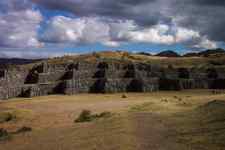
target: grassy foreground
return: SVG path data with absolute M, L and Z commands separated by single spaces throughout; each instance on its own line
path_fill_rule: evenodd
M 10 101 L 0 102 L 0 121 L 1 119 L 0 127 L 8 131 L 10 135 L 10 139 L 4 140 L 0 140 L 0 150 L 65 150 L 72 150 L 76 149 L 83 150 L 140 150 L 147 150 L 151 149 L 156 150 L 225 150 L 225 92 L 222 91 L 218 94 L 214 94 L 209 90 L 190 90 L 192 91 L 170 92 L 140 93 L 135 93 L 123 94 L 83 94 L 71 96 L 63 96 L 57 95 L 42 97 L 36 97 L 32 99 L 14 99 Z M 100 117 L 87 122 L 74 122 L 79 116 L 83 109 L 89 110 L 95 114 L 100 114 L 103 112 L 110 112 L 110 117 Z M 22 128 L 23 129 L 30 128 L 29 132 L 15 132 Z

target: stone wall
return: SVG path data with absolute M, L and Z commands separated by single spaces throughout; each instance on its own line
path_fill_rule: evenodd
M 24 68 L 16 68 L 4 70 L 0 70 L 0 99 L 5 99 L 22 96 L 23 97 L 29 97 L 53 94 L 65 94 L 88 93 L 105 93 L 128 92 L 150 92 L 160 90 L 172 90 L 195 89 L 206 89 L 210 88 L 217 89 L 225 89 L 225 69 L 210 67 L 206 69 L 202 68 L 174 68 L 170 67 L 166 68 L 146 63 L 122 62 L 118 61 L 112 61 L 108 62 L 102 61 L 92 63 L 84 62 L 77 62 L 79 61 L 66 64 L 54 64 L 42 63 L 34 65 L 32 69 Z
M 63 94 L 63 91 L 59 88 L 61 88 L 60 86 L 61 84 L 57 82 L 54 83 L 50 83 L 40 84 L 27 85 L 22 87 L 22 92 L 20 96 L 25 97 L 26 97 L 43 96 L 53 94 Z
M 150 92 L 158 90 L 158 79 L 142 79 L 128 78 L 124 79 L 120 78 L 112 79 L 103 78 L 97 79 L 90 78 L 88 79 L 68 80 L 64 81 L 63 87 L 64 91 L 63 93 L 67 94 L 84 93 L 107 93 L 126 92 Z
M 22 91 L 22 87 L 6 87 L 8 88 L 4 87 L 0 87 L 0 99 L 7 99 L 21 96 Z
M 11 69 L 9 70 L 5 70 L 4 73 L 4 77 L 1 77 L 0 80 L 0 87 L 15 87 L 22 86 L 24 83 L 29 72 L 28 70 L 22 69 Z

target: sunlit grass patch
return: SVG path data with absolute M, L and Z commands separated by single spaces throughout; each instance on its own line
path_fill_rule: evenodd
M 152 105 L 153 105 L 155 104 L 151 102 L 147 102 L 145 103 L 144 103 L 140 105 L 132 106 L 129 111 L 132 112 L 146 111 L 149 111 L 150 110 Z
M 20 109 L 14 109 L 16 110 L 11 110 L 0 112 L 0 123 L 4 123 L 12 121 L 17 121 L 24 118 L 27 118 L 31 112 L 30 110 Z

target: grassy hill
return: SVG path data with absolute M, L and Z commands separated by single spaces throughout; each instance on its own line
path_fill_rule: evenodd
M 210 67 L 208 66 L 224 67 L 225 65 L 225 55 L 216 56 L 204 57 L 170 57 L 150 56 L 148 55 L 131 53 L 118 51 L 119 52 L 105 51 L 107 52 L 102 52 L 87 54 L 72 56 L 66 56 L 57 58 L 53 58 L 48 60 L 48 63 L 53 64 L 69 63 L 75 61 L 86 61 L 92 63 L 90 62 L 103 61 L 115 61 L 119 63 L 128 62 L 126 61 L 132 62 L 149 63 L 155 65 L 159 65 L 167 67 L 167 66 L 182 67 Z
M 50 64 L 65 64 L 80 61 L 85 61 L 91 63 L 99 61 L 105 61 L 121 63 L 127 62 L 131 62 L 148 63 L 154 65 L 159 65 L 165 67 L 171 66 L 176 67 L 185 67 L 189 68 L 194 67 L 209 67 L 213 66 L 218 67 L 225 67 L 225 54 L 224 50 L 207 50 L 198 53 L 190 54 L 186 54 L 182 56 L 179 55 L 170 51 L 161 52 L 158 54 L 154 55 L 148 54 L 144 52 L 136 53 L 131 53 L 124 51 L 110 51 L 94 52 L 86 54 L 74 55 L 70 55 L 59 57 L 51 58 L 43 60 L 35 60 L 19 59 L 17 62 L 17 59 L 7 59 L 6 63 L 5 60 L 0 64 L 4 64 L 12 66 L 19 65 L 23 64 L 21 65 L 24 67 L 31 67 L 42 62 L 47 62 Z M 169 55 L 167 58 L 167 54 Z M 164 55 L 159 55 L 162 54 Z

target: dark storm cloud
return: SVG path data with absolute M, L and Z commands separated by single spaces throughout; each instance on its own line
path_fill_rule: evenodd
M 212 40 L 219 41 L 225 41 L 225 30 L 224 26 L 225 22 L 225 10 L 224 12 L 225 1 L 223 0 L 213 0 L 215 1 L 209 0 L 186 0 L 180 1 L 176 0 L 174 4 L 174 9 L 171 9 L 172 14 L 176 17 L 174 18 L 179 18 L 178 21 L 179 25 L 186 27 L 191 28 L 198 31 L 203 35 L 205 35 Z
M 102 16 L 119 19 L 130 19 L 135 20 L 138 24 L 145 25 L 152 25 L 157 23 L 162 20 L 167 22 L 170 21 L 168 17 L 164 16 L 156 9 L 153 7 L 158 7 L 158 1 L 156 0 L 119 0 L 115 1 L 103 0 L 88 0 L 84 1 L 78 0 L 66 0 L 62 1 L 54 0 L 33 0 L 33 2 L 39 5 L 43 6 L 48 9 L 51 9 L 67 11 L 71 12 L 78 16 Z
M 213 6 L 214 4 L 214 6 L 218 5 L 219 6 L 223 6 L 221 5 L 225 6 L 225 1 L 223 0 L 196 0 L 192 2 L 194 2 L 194 3 L 202 5 L 209 5 Z
M 12 11 L 23 10 L 27 8 L 30 8 L 32 4 L 29 0 L 4 0 L 0 1 L 0 12 L 5 12 Z

